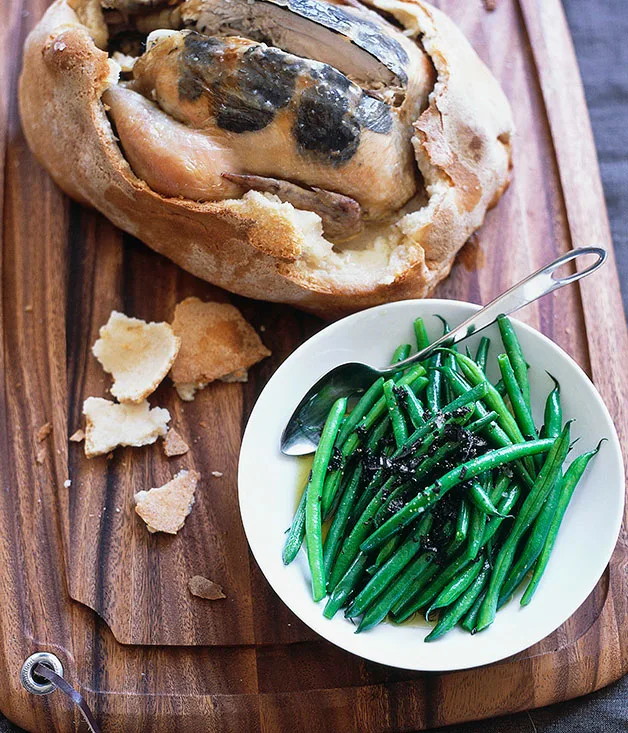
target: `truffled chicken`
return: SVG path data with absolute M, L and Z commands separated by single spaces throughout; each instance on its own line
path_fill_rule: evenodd
M 249 188 L 274 194 L 298 207 L 320 214 L 326 235 L 343 240 L 359 232 L 367 221 L 382 221 L 401 208 L 416 194 L 418 178 L 411 140 L 414 122 L 424 107 L 433 82 L 432 66 L 422 49 L 368 10 L 343 7 L 315 0 L 189 0 L 181 5 L 142 18 L 147 26 L 157 17 L 160 23 L 185 24 L 202 30 L 157 29 L 148 35 L 146 50 L 133 65 L 131 79 L 109 90 L 104 97 L 127 158 L 137 174 L 159 193 L 204 201 L 238 197 Z

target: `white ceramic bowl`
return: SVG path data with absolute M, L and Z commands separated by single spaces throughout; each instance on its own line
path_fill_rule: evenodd
M 242 518 L 250 547 L 263 573 L 277 594 L 301 620 L 330 642 L 364 658 L 392 666 L 417 670 L 442 671 L 473 667 L 497 661 L 525 649 L 554 631 L 584 602 L 602 574 L 614 549 L 621 523 L 624 501 L 624 471 L 618 439 L 610 416 L 597 391 L 580 367 L 554 343 L 527 325 L 515 321 L 515 327 L 529 362 L 533 410 L 536 424 L 542 423 L 544 401 L 553 384 L 544 370 L 549 369 L 560 382 L 564 418 L 575 418 L 572 434 L 580 437 L 575 453 L 592 449 L 602 437 L 608 438 L 578 486 L 566 514 L 548 566 L 532 602 L 522 609 L 517 597 L 500 610 L 491 628 L 473 636 L 457 628 L 434 643 L 423 643 L 429 626 L 383 624 L 359 635 L 340 611 L 332 621 L 322 617 L 324 602 L 312 602 L 309 571 L 304 550 L 288 568 L 282 564 L 282 547 L 304 480 L 303 460 L 285 456 L 278 450 L 281 432 L 297 403 L 312 384 L 332 367 L 347 361 L 363 361 L 376 366 L 385 364 L 399 343 L 413 343 L 413 318 L 424 317 L 431 339 L 441 334 L 441 324 L 432 314 L 441 314 L 454 327 L 479 307 L 465 302 L 432 299 L 391 303 L 352 315 L 325 328 L 297 349 L 276 372 L 262 392 L 252 412 L 243 438 L 239 468 L 239 499 Z M 497 378 L 496 355 L 502 351 L 497 325 L 481 333 L 491 338 L 489 378 Z M 466 340 L 472 350 L 477 346 L 480 334 Z

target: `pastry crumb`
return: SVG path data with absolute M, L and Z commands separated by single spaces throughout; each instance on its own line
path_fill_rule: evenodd
M 46 422 L 39 428 L 36 434 L 37 441 L 41 442 L 47 438 L 51 434 L 53 427 L 51 422 Z
M 212 471 L 211 474 L 212 476 L 217 477 L 221 477 L 224 475 L 223 472 L 219 471 Z
M 234 306 L 226 303 L 204 302 L 192 296 L 177 304 L 172 325 L 174 332 L 181 340 L 181 348 L 169 374 L 181 399 L 188 401 L 194 400 L 195 392 L 206 387 L 209 383 L 215 380 L 243 382 L 248 379 L 247 369 L 269 355 L 270 351 L 263 345 L 257 333 Z
M 156 389 L 171 368 L 179 351 L 180 341 L 168 323 L 147 322 L 136 318 L 132 318 L 113 310 L 107 323 L 99 331 L 99 338 L 94 344 L 92 351 L 106 372 L 112 374 L 114 382 L 110 389 L 111 393 L 120 403 L 137 403 L 142 401 Z
M 40 447 L 37 452 L 36 455 L 35 459 L 37 463 L 37 464 L 41 465 L 44 463 L 46 455 L 46 450 L 44 447 Z
M 164 453 L 167 457 L 178 456 L 182 455 L 188 452 L 189 446 L 176 430 L 170 429 L 166 435 L 163 442 L 163 447 Z
M 197 597 L 209 600 L 216 600 L 226 598 L 222 586 L 209 579 L 199 575 L 189 578 L 188 587 L 191 594 Z
M 83 410 L 86 420 L 85 443 L 85 453 L 88 458 L 109 453 L 119 446 L 127 446 L 138 447 L 154 443 L 161 436 L 165 435 L 170 417 L 168 410 L 157 407 L 151 409 L 149 404 L 146 400 L 138 404 L 118 404 L 102 398 L 90 397 L 84 401 Z
M 27 304 L 24 309 L 24 311 L 29 313 L 33 311 L 33 305 L 31 304 Z
M 80 443 L 81 442 L 85 439 L 85 433 L 82 429 L 78 429 L 69 437 L 69 441 L 74 442 Z
M 63 486 L 66 488 L 70 488 L 72 483 L 71 479 L 66 479 L 64 482 Z
M 195 501 L 194 493 L 201 475 L 197 471 L 182 470 L 170 481 L 161 487 L 153 488 L 148 491 L 140 491 L 135 496 L 135 511 L 143 519 L 150 533 L 160 532 L 175 534 L 180 530 Z

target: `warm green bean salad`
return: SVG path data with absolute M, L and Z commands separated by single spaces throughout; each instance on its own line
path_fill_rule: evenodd
M 315 602 L 327 598 L 324 615 L 331 619 L 341 608 L 361 632 L 387 619 L 399 624 L 419 612 L 428 620 L 438 619 L 425 641 L 434 641 L 458 624 L 472 634 L 491 625 L 499 608 L 525 583 L 521 605 L 529 603 L 545 570 L 564 515 L 578 481 L 600 446 L 575 458 L 564 471 L 564 463 L 572 445 L 570 422 L 563 423 L 558 382 L 547 396 L 543 425 L 537 429 L 531 411 L 528 365 L 513 326 L 506 317 L 498 320 L 504 351 L 496 357 L 502 379 L 493 384 L 486 375 L 491 340 L 483 336 L 475 354 L 451 348 L 438 350 L 427 361 L 396 374 L 392 379 L 375 381 L 349 412 L 346 398 L 338 399 L 328 415 L 305 490 L 286 538 L 283 555 L 285 565 L 293 561 L 305 540 Z M 414 329 L 419 350 L 429 344 L 424 322 L 417 318 Z M 401 345 L 393 356 L 393 363 L 409 356 L 411 345 Z

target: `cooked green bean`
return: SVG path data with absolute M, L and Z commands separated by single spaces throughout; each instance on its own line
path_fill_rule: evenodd
M 476 480 L 471 482 L 467 495 L 476 508 L 482 511 L 489 516 L 502 516 L 499 511 L 494 505 L 486 491 L 485 491 L 479 482 Z
M 392 557 L 385 563 L 356 596 L 346 615 L 351 618 L 355 618 L 363 614 L 376 597 L 387 588 L 408 563 L 421 551 L 421 538 L 429 532 L 433 521 L 429 514 L 422 518 L 414 532 L 407 538 Z
M 452 580 L 447 584 L 430 605 L 425 614 L 426 621 L 433 611 L 448 606 L 456 601 L 467 589 L 473 582 L 481 570 L 484 563 L 483 558 L 479 558 L 470 564 Z
M 498 604 L 498 608 L 504 605 L 519 586 L 530 569 L 534 564 L 541 552 L 548 535 L 553 518 L 555 514 L 561 491 L 562 479 L 560 472 L 542 508 L 531 527 L 530 532 L 517 560 L 511 568 L 501 589 Z
M 384 379 L 380 376 L 362 396 L 348 416 L 339 433 L 336 442 L 336 446 L 340 448 L 364 417 L 373 407 L 383 395 L 383 389 Z
M 335 513 L 327 535 L 325 540 L 323 553 L 324 559 L 324 567 L 325 577 L 329 578 L 331 568 L 335 559 L 347 526 L 349 515 L 360 487 L 360 482 L 362 474 L 362 465 L 357 465 L 345 490 Z
M 354 590 L 368 563 L 368 557 L 363 553 L 359 553 L 352 562 L 343 576 L 339 579 L 330 595 L 324 610 L 323 615 L 330 620 L 340 608 L 345 605 L 351 594 Z
M 398 404 L 395 392 L 395 383 L 391 380 L 384 382 L 384 394 L 387 406 L 389 419 L 390 418 L 397 448 L 403 446 L 408 436 L 407 426 L 402 412 Z
M 479 367 L 485 372 L 486 372 L 487 363 L 490 344 L 490 339 L 484 335 L 481 339 L 476 352 L 475 360 Z
M 462 544 L 466 538 L 469 530 L 470 513 L 468 505 L 464 498 L 460 501 L 460 507 L 458 513 L 456 527 L 455 540 L 460 544 Z
M 528 528 L 538 514 L 545 500 L 556 480 L 569 449 L 570 435 L 570 424 L 567 423 L 560 437 L 554 441 L 541 471 L 538 476 L 532 489 L 526 498 L 505 541 L 497 555 L 489 583 L 489 588 L 478 617 L 477 629 L 480 631 L 490 625 L 494 620 L 502 585 L 511 566 L 516 548 L 523 534 Z M 525 445 L 532 445 L 532 441 Z
M 464 480 L 468 480 L 484 472 L 526 456 L 548 451 L 555 444 L 553 438 L 522 443 L 494 450 L 460 465 L 450 471 L 424 490 L 364 540 L 360 548 L 368 552 L 382 545 L 389 537 L 426 510 L 451 488 Z
M 479 595 L 472 605 L 461 623 L 462 628 L 472 634 L 476 634 L 476 625 L 479 612 L 486 595 L 488 578 L 484 578 L 484 585 Z
M 510 360 L 507 354 L 502 354 L 497 357 L 498 363 L 502 377 L 514 414 L 522 433 L 526 439 L 535 439 L 538 437 L 536 429 L 529 406 L 526 402 L 520 387 L 518 383 Z
M 403 361 L 409 357 L 411 352 L 411 344 L 403 344 L 399 345 L 393 354 L 391 362 L 393 364 Z M 398 379 L 403 373 L 403 369 L 394 373 L 394 378 Z
M 548 372 L 548 374 L 554 383 L 554 387 L 547 397 L 544 413 L 544 424 L 541 433 L 541 437 L 558 437 L 562 428 L 562 410 L 560 396 L 560 386 L 557 380 Z
M 500 316 L 497 320 L 503 342 L 510 361 L 524 400 L 529 410 L 530 408 L 530 388 L 528 376 L 528 366 L 524 357 L 520 343 L 510 320 L 505 316 Z
M 554 545 L 565 513 L 574 491 L 591 459 L 599 452 L 602 441 L 595 449 L 576 458 L 568 468 L 563 479 L 558 505 L 547 537 L 528 586 L 521 600 L 521 605 L 528 605 L 538 585 L 548 563 L 550 555 Z
M 419 317 L 414 322 L 414 329 L 417 346 L 417 350 L 421 351 L 426 348 L 430 345 L 430 341 L 423 319 Z
M 475 578 L 469 586 L 460 596 L 450 608 L 440 617 L 438 622 L 425 639 L 426 642 L 434 641 L 455 627 L 458 622 L 470 611 L 486 585 L 490 571 L 490 565 L 487 560 L 483 560 L 481 567 Z
M 304 490 L 300 500 L 285 542 L 282 554 L 282 558 L 284 565 L 289 565 L 296 557 L 302 545 L 305 534 L 305 520 L 306 490 Z
M 333 589 L 358 554 L 360 549 L 360 545 L 364 538 L 368 536 L 373 518 L 381 505 L 385 491 L 394 482 L 394 477 L 390 477 L 379 490 L 371 500 L 357 520 L 353 528 L 341 546 L 330 575 L 329 588 Z
M 414 428 L 416 429 L 423 426 L 427 420 L 423 417 L 424 409 L 420 400 L 408 386 L 405 385 L 399 388 L 403 394 L 403 399 L 408 416 Z
M 505 447 L 512 444 L 511 440 L 498 424 L 490 424 L 485 431 L 486 438 L 497 447 Z M 454 390 L 457 394 L 464 395 L 471 389 L 471 385 L 460 375 L 445 367 L 442 370 Z M 533 484 L 533 479 L 525 467 L 519 461 L 512 466 L 527 488 L 531 488 Z M 476 414 L 480 417 L 485 416 L 488 412 L 487 408 L 483 405 L 481 401 L 475 402 Z
M 498 422 L 513 443 L 519 443 L 524 442 L 524 438 L 515 419 L 508 409 L 501 396 L 489 381 L 485 374 L 475 362 L 464 355 L 459 353 L 455 353 L 455 357 L 459 367 L 470 382 L 474 385 L 486 384 L 487 388 L 486 394 L 483 398 L 488 407 L 498 413 Z
M 305 530 L 306 546 L 312 581 L 312 592 L 314 601 L 318 601 L 325 597 L 325 584 L 323 566 L 322 515 L 322 494 L 324 481 L 338 431 L 346 410 L 347 398 L 341 398 L 336 401 L 331 409 L 323 430 L 314 458 L 310 479 L 306 491 L 305 514 Z
M 426 403 L 430 411 L 434 414 L 439 411 L 442 405 L 443 381 L 442 374 L 439 369 L 441 365 L 442 355 L 440 352 L 436 352 L 429 360 L 428 373 L 427 371 L 428 384 L 426 388 L 425 397 Z
M 366 611 L 358 627 L 357 632 L 368 630 L 383 620 L 393 607 L 403 596 L 412 585 L 428 574 L 430 570 L 435 571 L 433 564 L 435 557 L 434 553 L 424 552 L 411 562 L 393 582 Z

